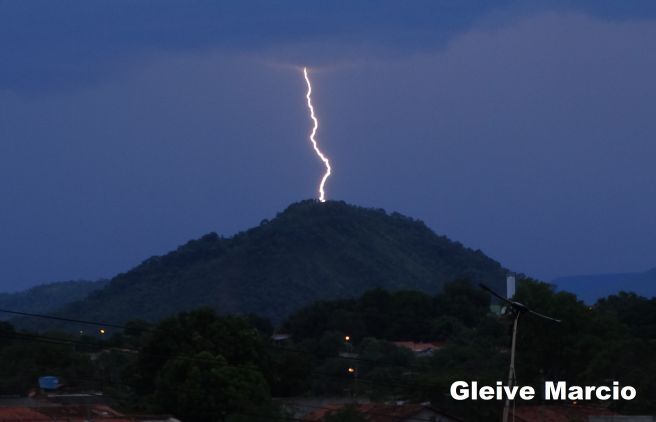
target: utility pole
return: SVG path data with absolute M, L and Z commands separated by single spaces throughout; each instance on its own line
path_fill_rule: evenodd
M 507 384 L 509 388 L 512 388 L 515 381 L 515 356 L 516 340 L 517 330 L 520 313 L 518 312 L 514 320 L 514 324 L 513 331 L 511 349 L 511 357 L 508 375 L 508 382 Z M 503 413 L 503 422 L 507 422 L 509 417 L 510 403 L 510 399 L 506 397 Z
M 513 326 L 513 330 L 511 348 L 511 355 L 508 376 L 508 387 L 512 387 L 516 378 L 515 373 L 515 360 L 516 340 L 518 328 L 518 322 L 521 315 L 525 312 L 532 314 L 541 318 L 549 320 L 558 323 L 562 321 L 542 314 L 541 314 L 530 309 L 526 306 L 518 302 L 509 300 L 511 298 L 504 298 L 484 284 L 480 283 L 480 287 L 499 299 L 508 304 L 515 314 L 515 318 Z M 503 413 L 502 422 L 508 422 L 510 409 L 510 399 L 506 397 Z

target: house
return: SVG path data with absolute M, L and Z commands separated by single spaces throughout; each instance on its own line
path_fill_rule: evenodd
M 392 343 L 398 347 L 407 349 L 415 353 L 416 356 L 420 357 L 424 356 L 428 356 L 439 350 L 443 348 L 445 344 L 442 342 L 423 342 L 401 341 L 396 341 Z
M 561 404 L 557 405 L 526 405 L 518 406 L 510 411 L 510 416 L 517 422 L 558 422 L 581 421 L 587 422 L 592 420 L 596 417 L 607 416 L 617 416 L 617 414 L 602 406 L 575 404 Z
M 276 333 L 271 336 L 271 340 L 276 344 L 280 344 L 284 343 L 290 339 L 291 335 L 290 334 L 282 333 Z
M 32 409 L 24 407 L 0 407 L 0 421 L 32 422 L 39 422 L 49 420 L 44 415 Z
M 415 422 L 419 420 L 427 422 L 463 422 L 459 419 L 445 414 L 426 404 L 394 404 L 372 403 L 362 403 L 353 405 L 357 412 L 363 415 L 368 422 Z M 307 422 L 319 422 L 324 421 L 327 416 L 338 411 L 345 409 L 347 405 L 341 404 L 333 404 L 320 407 L 302 417 L 300 421 Z
M 36 390 L 32 390 L 27 398 L 16 395 L 10 396 L 0 396 L 0 422 L 49 422 L 53 421 L 64 422 L 100 422 L 104 421 L 119 422 L 181 422 L 168 415 L 125 415 L 111 408 L 103 394 L 99 392 L 59 393 L 52 393 L 44 394 Z
M 125 422 L 181 422 L 169 416 L 130 416 L 124 415 L 104 405 L 60 405 L 58 406 L 28 407 L 4 407 L 0 406 L 0 421 L 25 422 L 46 422 L 55 421 L 78 422 L 98 421 Z

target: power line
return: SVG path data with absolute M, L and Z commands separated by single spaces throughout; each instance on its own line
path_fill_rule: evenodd
M 117 382 L 108 378 L 94 377 L 67 377 L 62 378 L 65 380 L 88 381 L 100 382 L 103 385 L 133 387 L 125 382 Z M 358 413 L 365 415 L 380 416 L 384 416 L 406 421 L 423 422 L 431 422 L 431 420 L 417 417 L 404 417 L 369 411 L 363 411 L 356 409 Z M 285 407 L 301 407 L 320 410 L 325 410 L 333 412 L 341 410 L 350 403 L 346 403 L 340 408 L 312 405 L 295 402 L 284 402 Z M 318 375 L 322 375 L 332 377 L 337 377 L 344 381 L 352 381 L 335 374 L 324 373 L 317 371 L 312 371 L 311 374 Z M 413 386 L 410 384 L 400 384 L 396 383 L 392 384 L 380 383 L 365 379 L 358 380 L 367 383 L 382 385 L 394 385 Z M 239 412 L 234 412 L 243 415 L 267 418 L 269 421 L 272 416 L 268 415 Z M 291 417 L 287 417 L 281 415 L 278 417 L 288 420 L 302 421 L 305 419 Z M 211 361 L 208 359 L 204 359 L 189 357 L 189 360 L 206 361 Z M 33 335 L 30 339 L 35 341 L 39 341 L 38 337 Z M 2 418 L 2 422 L 13 420 L 13 419 Z M 48 344 L 52 344 L 50 338 L 46 338 Z M 117 417 L 114 419 L 125 419 L 125 417 Z M 43 421 L 51 421 L 54 419 L 43 419 Z M 105 418 L 103 420 L 112 420 L 112 418 Z M 138 416 L 125 416 L 128 417 L 140 417 Z
M 92 343 L 68 339 L 20 333 L 4 334 L 0 333 L 0 337 L 18 340 L 29 341 L 60 345 L 77 345 L 98 347 L 103 345 L 96 343 Z M 127 348 L 109 348 L 111 349 L 104 349 L 121 353 L 138 354 L 144 356 L 165 358 L 169 360 L 176 360 L 211 363 L 216 361 L 210 358 L 202 358 L 197 356 L 157 354 L 144 352 L 137 349 Z M 419 388 L 424 386 L 411 383 L 386 382 L 358 376 L 357 380 L 364 383 L 382 386 L 390 386 L 408 388 Z M 343 381 L 351 381 L 352 379 L 336 374 L 312 370 L 307 374 L 319 375 L 328 377 L 337 378 Z M 334 358 L 339 360 L 339 357 Z
M 24 340 L 39 341 L 49 343 L 74 345 L 98 348 L 124 353 L 135 354 L 146 356 L 177 360 L 214 362 L 210 359 L 204 359 L 194 356 L 182 355 L 158 354 L 128 347 L 111 347 L 107 349 L 107 344 L 88 342 L 78 340 L 23 333 L 12 333 L 13 338 Z M 403 367 L 421 370 L 426 370 L 428 366 L 407 362 L 401 362 L 391 363 L 354 356 L 327 356 L 307 350 L 285 347 L 265 342 L 261 346 L 272 350 L 303 354 L 322 359 L 331 359 L 370 364 L 374 367 L 388 366 L 393 367 Z M 113 327 L 125 330 L 126 326 L 95 321 L 72 319 L 46 315 L 0 309 L 0 312 L 8 312 L 33 317 L 69 322 L 80 323 L 102 327 Z M 392 386 L 406 388 L 425 388 L 420 385 L 395 382 L 385 382 L 375 381 L 359 376 L 357 381 L 373 385 Z M 312 374 L 344 379 L 335 374 L 323 373 L 316 371 L 311 371 Z M 134 327 L 138 330 L 156 333 L 157 329 L 141 327 Z M 356 366 L 354 370 L 359 371 Z
M 4 334 L 0 334 L 0 337 L 8 338 L 16 340 L 31 341 L 59 345 L 74 345 L 100 347 L 106 346 L 101 343 L 93 343 L 76 340 L 23 333 L 8 333 Z M 178 360 L 206 362 L 214 362 L 214 360 L 202 358 L 196 356 L 172 355 L 146 353 L 137 349 L 125 348 L 111 348 L 106 350 L 134 354 L 140 353 L 145 356 L 162 357 L 169 359 Z M 411 388 L 424 388 L 425 386 L 414 383 L 383 382 L 365 377 L 357 377 L 358 382 L 364 383 L 376 386 Z M 120 385 L 130 387 L 130 385 L 114 381 L 110 379 L 97 377 L 79 377 L 75 378 L 69 377 L 65 377 L 65 379 L 71 379 L 100 382 L 104 385 Z M 343 375 L 312 370 L 308 374 L 323 376 L 349 382 L 354 380 L 354 378 L 348 377 L 344 374 Z M 341 409 L 318 406 L 306 405 L 298 403 L 291 403 L 291 405 L 301 407 L 320 409 L 331 411 L 336 411 Z M 391 416 L 395 418 L 402 419 L 403 418 L 372 412 L 363 411 L 359 413 L 377 416 Z M 420 422 L 430 422 L 429 420 L 420 418 L 404 418 L 404 420 L 410 420 Z M 245 415 L 263 417 L 270 417 L 269 415 L 265 415 L 245 414 Z M 303 420 L 296 418 L 291 418 L 291 420 Z M 341 357 L 334 357 L 338 359 Z
M 0 309 L 0 313 L 4 313 L 23 316 L 46 319 L 52 320 L 56 320 L 64 322 L 69 322 L 81 324 L 86 325 L 90 325 L 108 327 L 120 329 L 124 329 L 128 328 L 125 326 L 109 323 L 101 323 L 92 321 L 75 319 L 55 316 L 51 315 L 38 314 L 4 309 Z
M 152 333 L 156 333 L 158 329 L 147 327 L 128 327 L 124 325 L 95 321 L 66 318 L 49 315 L 31 313 L 4 309 L 0 309 L 0 313 L 5 313 L 50 320 L 54 320 L 64 322 L 69 322 L 95 326 L 100 327 L 110 327 L 125 330 L 127 329 Z M 326 356 L 306 350 L 281 346 L 269 343 L 264 343 L 265 347 L 276 350 L 309 355 L 321 358 L 337 358 L 333 356 Z M 339 356 L 340 359 L 345 360 L 368 363 L 375 365 L 384 365 L 384 363 L 371 359 L 362 358 L 357 356 Z M 391 366 L 397 366 L 408 367 L 423 370 L 425 366 L 409 363 L 400 362 Z M 70 342 L 76 342 L 73 340 L 66 340 Z M 135 349 L 136 353 L 139 351 Z
M 5 309 L 0 309 L 0 313 L 4 313 L 14 315 L 44 319 L 55 320 L 63 322 L 78 323 L 76 324 L 99 326 L 119 329 L 124 330 L 152 332 L 155 330 L 150 327 L 127 327 L 129 326 L 114 323 L 85 320 L 42 314 Z M 424 323 L 429 322 L 433 319 L 438 318 L 445 315 L 435 315 L 418 318 L 401 313 L 391 313 L 385 312 L 386 317 L 394 317 L 395 320 L 399 320 L 411 322 L 419 322 Z M 344 310 L 356 313 L 360 316 L 369 316 L 378 317 L 382 315 L 380 313 L 369 311 L 358 311 L 347 309 Z

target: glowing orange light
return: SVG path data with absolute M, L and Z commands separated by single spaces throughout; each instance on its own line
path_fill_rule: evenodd
M 350 340 L 350 335 L 349 337 L 348 335 L 344 337 L 344 340 L 347 342 L 351 341 Z
M 355 371 L 355 369 L 351 367 L 349 367 L 348 370 L 349 373 L 354 373 Z
M 305 80 L 308 88 L 306 96 L 307 100 L 307 105 L 310 112 L 310 116 L 314 124 L 309 138 L 317 155 L 323 162 L 326 168 L 326 171 L 321 180 L 319 187 L 319 199 L 321 202 L 325 202 L 325 193 L 324 188 L 326 181 L 331 174 L 331 166 L 329 160 L 321 151 L 315 138 L 316 133 L 318 129 L 318 120 L 314 113 L 314 108 L 312 104 L 311 97 L 312 89 L 310 80 L 308 74 L 307 67 L 303 67 L 303 71 Z
M 100 329 L 99 332 L 102 336 L 103 335 L 106 333 L 105 329 Z

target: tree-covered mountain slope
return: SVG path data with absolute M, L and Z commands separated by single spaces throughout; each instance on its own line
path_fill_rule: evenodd
M 0 309 L 32 313 L 47 313 L 58 309 L 72 302 L 78 301 L 88 296 L 91 292 L 102 288 L 107 284 L 108 280 L 90 281 L 66 281 L 49 283 L 33 287 L 27 290 L 13 293 L 0 293 Z M 0 312 L 0 320 L 5 320 L 13 318 L 16 315 Z
M 259 226 L 225 239 L 213 233 L 191 241 L 164 256 L 152 257 L 128 272 L 117 275 L 105 288 L 93 293 L 85 299 L 69 305 L 56 313 L 63 316 L 115 322 L 137 319 L 155 320 L 182 310 L 208 305 L 222 313 L 255 313 L 277 321 L 314 300 L 358 296 L 368 289 L 379 287 L 391 290 L 414 289 L 436 293 L 444 283 L 462 277 L 485 282 L 501 289 L 506 272 L 500 264 L 478 251 L 474 251 L 433 232 L 422 222 L 394 213 L 390 215 L 381 210 L 363 208 L 333 201 L 323 203 L 307 200 L 290 206 L 270 221 L 265 220 Z

